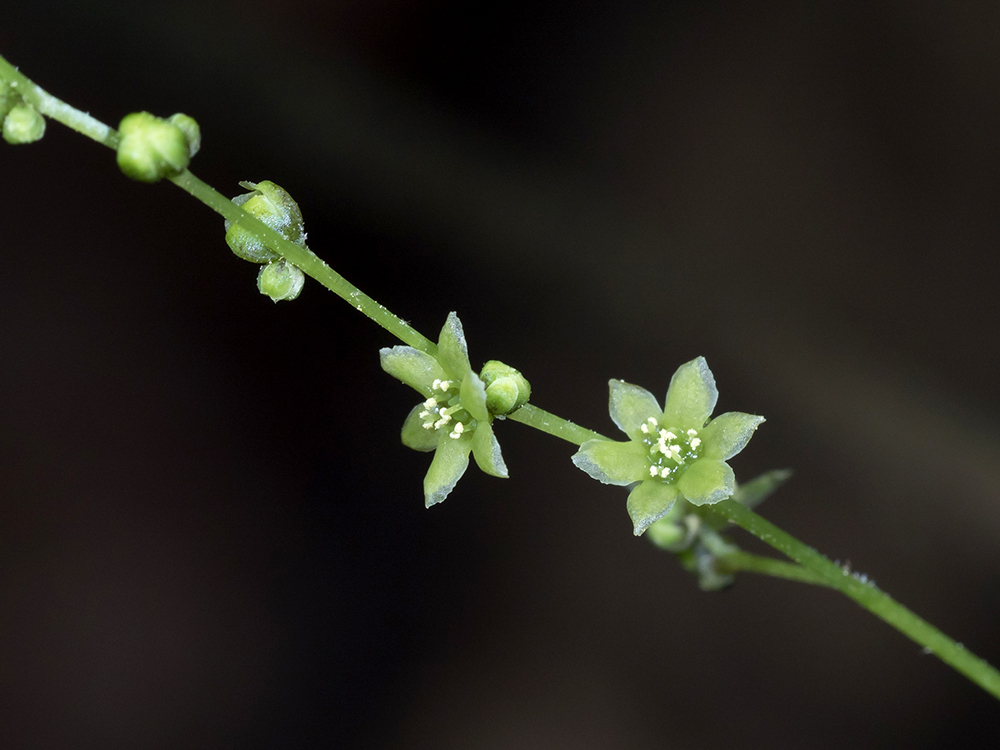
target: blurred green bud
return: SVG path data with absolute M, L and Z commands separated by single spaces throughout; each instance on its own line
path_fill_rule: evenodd
M 234 203 L 288 240 L 300 246 L 305 246 L 305 235 L 302 214 L 297 204 L 284 189 L 270 181 L 263 181 L 259 183 L 241 182 L 240 185 L 253 191 L 233 198 Z M 277 260 L 280 256 L 265 245 L 255 236 L 242 227 L 227 220 L 225 224 L 226 230 L 226 242 L 236 255 L 246 260 L 257 263 L 266 263 Z
M 200 149 L 201 141 L 200 127 L 195 119 L 183 113 L 176 113 L 166 120 L 180 129 L 184 135 L 188 145 L 188 149 L 189 157 L 193 158 Z
M 14 145 L 31 143 L 40 139 L 44 134 L 46 125 L 44 117 L 31 105 L 22 101 L 12 106 L 7 113 L 3 121 L 2 131 L 4 140 L 8 143 Z
M 146 112 L 128 114 L 119 125 L 120 138 L 117 153 L 117 162 L 122 171 L 131 179 L 151 183 L 177 174 L 186 169 L 190 161 L 191 152 L 187 137 L 181 127 Z
M 504 416 L 512 413 L 528 402 L 530 395 L 530 384 L 518 370 L 497 360 L 491 360 L 485 364 L 480 374 L 480 378 L 486 387 L 486 405 L 490 414 L 497 416 Z
M 11 109 L 20 101 L 20 97 L 13 92 L 8 84 L 4 81 L 0 79 L 0 123 L 4 119 Z
M 262 266 L 258 275 L 258 288 L 261 293 L 269 297 L 275 302 L 286 300 L 292 300 L 298 297 L 304 285 L 305 275 L 300 269 L 283 259 Z

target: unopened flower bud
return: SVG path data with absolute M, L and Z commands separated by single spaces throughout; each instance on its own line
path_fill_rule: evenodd
M 136 180 L 151 183 L 177 174 L 186 169 L 190 161 L 191 151 L 190 145 L 183 129 L 177 125 L 146 112 L 128 114 L 119 125 L 120 138 L 117 153 L 117 162 L 122 171 L 129 177 Z
M 2 127 L 3 137 L 6 142 L 14 145 L 31 143 L 40 139 L 44 134 L 46 125 L 44 117 L 31 105 L 23 101 L 11 107 L 4 118 Z
M 304 273 L 298 268 L 284 259 L 280 259 L 262 266 L 258 275 L 258 288 L 261 293 L 269 297 L 275 302 L 286 300 L 292 300 L 298 297 L 304 285 Z
M 484 365 L 480 377 L 486 387 L 486 405 L 489 412 L 494 415 L 505 416 L 517 410 L 527 402 L 530 396 L 530 384 L 518 370 L 499 361 L 491 360 Z
M 236 197 L 232 201 L 238 206 L 293 243 L 304 246 L 305 236 L 302 215 L 298 205 L 284 189 L 270 181 L 263 181 L 259 183 L 241 182 L 240 185 L 253 191 Z M 266 246 L 254 235 L 242 227 L 227 220 L 225 224 L 226 230 L 226 242 L 236 255 L 246 260 L 257 263 L 266 263 L 277 260 L 280 256 Z

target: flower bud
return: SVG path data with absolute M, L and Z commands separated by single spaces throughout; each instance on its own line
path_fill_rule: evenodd
M 233 198 L 235 204 L 293 243 L 304 246 L 305 236 L 302 215 L 298 205 L 284 189 L 270 181 L 263 181 L 259 183 L 241 182 L 240 185 L 253 191 Z M 246 260 L 257 263 L 266 263 L 277 260 L 280 256 L 266 246 L 254 235 L 242 227 L 227 220 L 225 224 L 226 230 L 226 242 L 236 255 Z
M 31 105 L 23 101 L 11 107 L 3 121 L 3 137 L 6 142 L 14 145 L 31 143 L 40 139 L 44 134 L 46 125 L 44 117 Z
M 193 158 L 200 149 L 201 141 L 200 127 L 195 119 L 183 113 L 176 113 L 166 120 L 180 129 L 184 135 L 188 145 L 189 157 Z
M 283 259 L 262 266 L 258 275 L 258 288 L 261 293 L 269 297 L 275 302 L 286 300 L 292 300 L 298 297 L 304 285 L 305 275 L 300 269 Z
M 146 112 L 128 114 L 119 125 L 120 138 L 117 153 L 117 164 L 127 176 L 135 180 L 151 183 L 178 174 L 186 168 L 190 161 L 191 149 L 184 131 L 181 127 Z
M 494 415 L 505 416 L 517 410 L 527 402 L 530 396 L 530 385 L 519 371 L 499 361 L 491 360 L 484 365 L 480 377 L 486 387 L 486 405 L 489 412 Z

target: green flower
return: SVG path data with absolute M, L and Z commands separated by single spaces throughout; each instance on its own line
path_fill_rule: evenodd
M 668 514 L 679 497 L 696 506 L 717 503 L 732 496 L 735 490 L 735 476 L 726 461 L 743 449 L 764 417 L 730 411 L 708 422 L 718 397 L 714 378 L 703 356 L 681 366 L 671 380 L 663 410 L 649 390 L 618 380 L 610 381 L 610 414 L 616 425 L 629 436 L 630 441 L 591 440 L 584 443 L 572 459 L 576 466 L 603 483 L 632 487 L 627 505 L 636 535 L 640 535 L 653 523 Z
M 492 417 L 486 406 L 486 390 L 481 378 L 471 370 L 463 328 L 456 314 L 451 312 L 441 332 L 436 357 L 408 346 L 397 346 L 380 349 L 381 366 L 384 370 L 419 392 L 426 399 L 411 410 L 402 427 L 402 443 L 416 451 L 436 451 L 424 480 L 425 504 L 429 507 L 444 500 L 467 469 L 470 451 L 481 470 L 493 476 L 507 478 L 507 472 L 498 443 L 491 427 Z

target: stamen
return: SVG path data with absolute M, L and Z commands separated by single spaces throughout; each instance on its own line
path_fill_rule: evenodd
M 657 477 L 658 475 L 658 470 L 656 466 L 652 464 L 649 468 L 651 478 L 652 477 Z
M 670 473 L 670 468 L 666 467 L 665 467 L 659 472 L 660 477 L 665 479 Z
M 426 409 L 425 409 L 418 413 L 418 417 L 422 419 L 426 418 L 426 417 L 430 416 L 430 412 Z
M 696 449 L 701 443 L 702 442 L 700 438 L 695 437 L 690 441 L 690 445 L 692 449 Z
M 649 432 L 648 426 L 646 423 L 642 423 L 639 428 L 644 434 L 648 434 Z
M 435 407 L 438 403 L 436 398 L 433 396 L 424 401 L 423 405 L 428 409 Z
M 655 426 L 658 424 L 657 419 L 654 417 L 649 417 L 647 420 L 648 423 Z
M 673 440 L 677 438 L 677 436 L 672 432 L 668 431 L 661 431 L 661 435 L 663 435 L 666 439 Z M 663 433 L 665 432 L 665 436 Z
M 432 385 L 432 390 L 438 390 L 442 382 L 441 380 L 436 378 L 433 382 Z
M 698 434 L 696 430 L 692 428 L 693 429 L 688 429 L 686 433 L 687 435 L 692 437 Z

